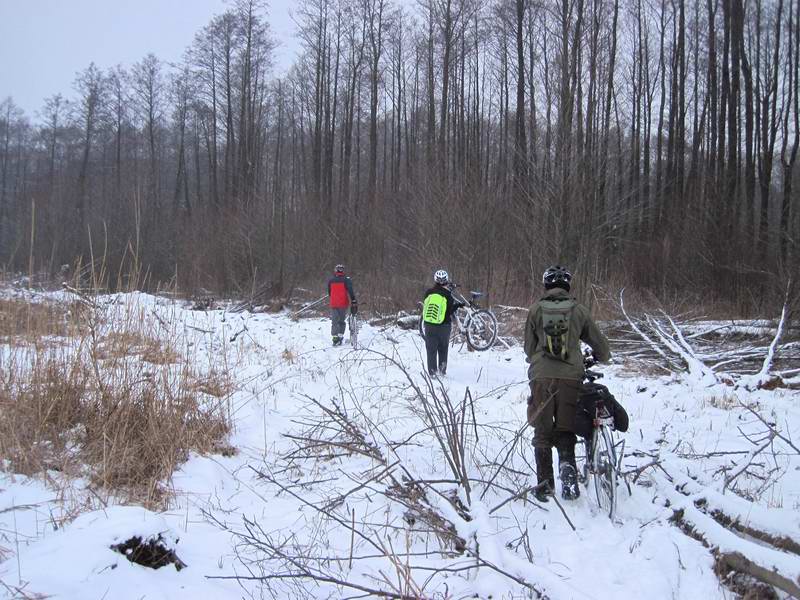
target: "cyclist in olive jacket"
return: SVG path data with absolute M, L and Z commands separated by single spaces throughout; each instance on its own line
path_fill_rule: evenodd
M 451 318 L 453 313 L 464 304 L 455 300 L 447 286 L 449 282 L 448 272 L 444 270 L 437 270 L 434 275 L 435 286 L 426 291 L 423 306 L 423 316 L 428 371 L 431 376 L 437 375 L 437 367 L 442 376 L 446 374 L 449 343 L 451 331 Z
M 559 459 L 559 475 L 562 485 L 562 497 L 573 500 L 579 496 L 574 448 L 576 443 L 575 426 L 575 415 L 584 373 L 584 362 L 580 345 L 582 341 L 590 345 L 596 359 L 601 362 L 610 360 L 608 341 L 591 318 L 589 310 L 569 295 L 572 276 L 564 267 L 554 266 L 547 269 L 542 276 L 546 294 L 530 308 L 525 328 L 524 350 L 530 365 L 528 372 L 531 390 L 527 413 L 528 423 L 534 427 L 534 445 L 538 485 L 535 494 L 540 501 L 546 501 L 554 490 L 552 447 L 556 447 Z

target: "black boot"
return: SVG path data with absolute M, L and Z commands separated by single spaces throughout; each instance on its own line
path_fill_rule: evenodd
M 580 489 L 578 483 L 577 469 L 574 450 L 575 442 L 574 434 L 570 436 L 561 436 L 557 441 L 557 448 L 559 459 L 559 474 L 562 486 L 562 497 L 566 500 L 572 500 L 577 499 L 580 495 Z
M 580 495 L 580 489 L 578 484 L 576 467 L 572 464 L 568 463 L 560 463 L 560 478 L 562 486 L 562 498 L 566 500 L 576 500 Z
M 554 491 L 554 478 L 552 458 L 552 452 L 550 448 L 535 448 L 535 457 L 537 477 L 537 485 L 534 493 L 537 499 L 541 502 L 548 502 Z

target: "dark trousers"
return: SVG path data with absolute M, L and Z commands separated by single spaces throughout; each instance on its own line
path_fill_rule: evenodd
M 331 315 L 332 322 L 331 329 L 331 334 L 333 338 L 343 338 L 345 331 L 345 324 L 347 313 L 347 308 L 331 308 Z
M 529 424 L 534 427 L 533 445 L 537 448 L 568 447 L 574 447 L 576 440 L 576 436 L 574 432 L 576 412 L 581 383 L 576 380 L 545 378 L 533 379 L 532 386 L 532 400 L 528 405 L 527 416 Z
M 425 341 L 427 357 L 427 365 L 429 372 L 436 371 L 439 367 L 447 362 L 451 327 L 451 323 L 437 325 L 433 324 L 425 323 Z

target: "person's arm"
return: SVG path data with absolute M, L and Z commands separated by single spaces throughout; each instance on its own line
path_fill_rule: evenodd
M 345 280 L 346 287 L 351 303 L 357 304 L 357 302 L 354 291 L 352 281 L 348 276 Z
M 446 312 L 447 317 L 451 317 L 456 311 L 464 305 L 463 303 L 456 301 L 451 291 L 452 290 L 447 289 L 446 294 L 447 305 Z
M 584 327 L 580 337 L 582 341 L 590 345 L 592 349 L 592 353 L 596 360 L 600 362 L 605 362 L 609 361 L 611 356 L 608 340 L 590 316 L 587 309 L 586 319 Z
M 535 307 L 532 307 L 529 311 L 525 326 L 524 335 L 524 349 L 528 362 L 531 362 L 533 355 L 538 344 L 538 337 L 536 333 L 535 311 Z
M 452 284 L 452 287 L 448 287 L 448 295 L 449 293 L 448 303 L 453 305 L 453 312 L 459 308 L 465 307 L 467 304 L 456 299 L 452 291 L 456 288 L 455 284 Z
M 347 293 L 350 300 L 350 313 L 353 315 L 357 314 L 358 310 L 358 303 L 355 296 L 353 288 L 352 281 L 349 277 L 345 277 L 345 284 Z
M 330 298 L 331 292 L 331 285 L 332 281 L 330 278 L 327 283 L 327 294 Z

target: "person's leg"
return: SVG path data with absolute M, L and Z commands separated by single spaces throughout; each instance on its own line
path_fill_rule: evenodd
M 425 323 L 424 327 L 425 329 L 425 341 L 427 360 L 427 367 L 430 375 L 435 375 L 437 368 L 438 331 L 437 333 L 438 326 Z
M 444 324 L 440 326 L 441 330 L 439 334 L 438 349 L 438 366 L 439 370 L 442 374 L 446 374 L 450 336 L 451 332 L 451 324 Z
M 338 308 L 332 308 L 332 326 L 331 331 L 334 344 L 338 344 L 342 341 L 345 330 L 346 309 Z
M 562 498 L 567 499 L 577 499 L 581 493 L 578 485 L 577 470 L 575 455 L 575 447 L 577 439 L 574 430 L 575 417 L 580 389 L 580 382 L 569 380 L 558 380 L 558 388 L 557 400 L 555 404 L 555 416 L 554 439 L 559 459 L 559 474 L 562 485 Z
M 556 389 L 554 380 L 540 379 L 532 382 L 532 395 L 528 404 L 527 415 L 528 423 L 534 427 L 534 434 L 533 441 L 537 475 L 537 488 L 535 495 L 541 501 L 547 501 L 548 497 L 554 491 L 554 478 L 552 457 L 553 435 L 553 425 Z

